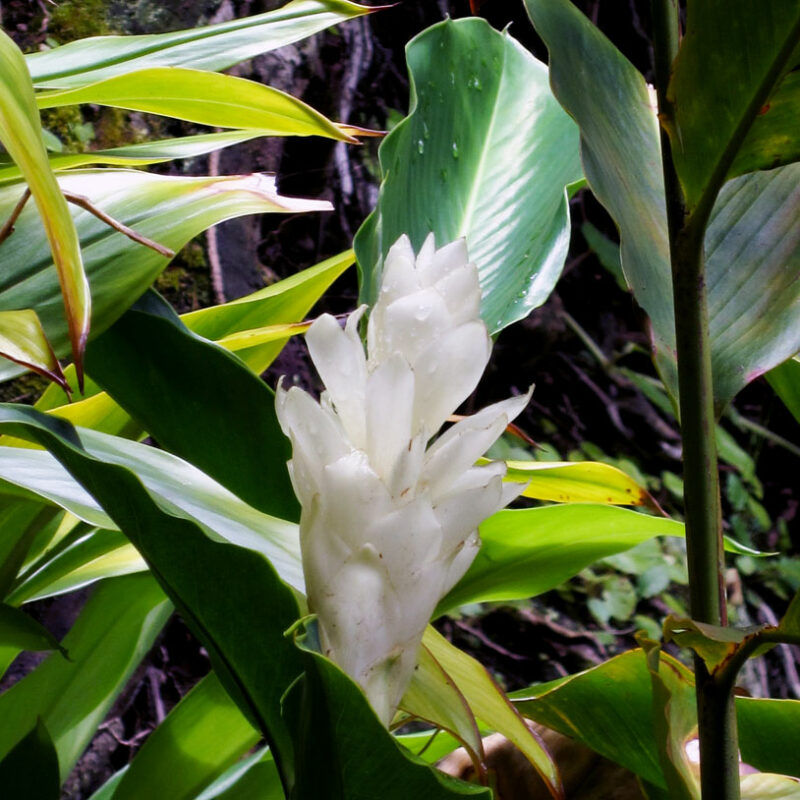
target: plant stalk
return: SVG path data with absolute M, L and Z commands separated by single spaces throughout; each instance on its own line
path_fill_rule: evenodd
M 653 0 L 654 51 L 669 237 L 676 327 L 680 420 L 682 436 L 686 534 L 691 616 L 695 620 L 715 625 L 727 624 L 724 588 L 719 479 L 715 438 L 715 416 L 704 258 L 704 238 L 708 214 L 689 216 L 672 157 L 670 140 L 664 126 L 674 124 L 673 108 L 667 92 L 673 63 L 679 49 L 679 24 L 676 0 Z M 695 658 L 695 669 L 701 768 L 701 792 L 703 800 L 736 800 L 740 797 L 736 719 L 732 688 L 715 681 L 700 658 Z

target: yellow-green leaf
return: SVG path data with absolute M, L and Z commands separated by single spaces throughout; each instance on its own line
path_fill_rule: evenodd
M 598 462 L 561 462 L 507 461 L 506 480 L 529 484 L 522 494 L 527 497 L 558 502 L 587 502 L 617 505 L 641 505 L 653 507 L 655 502 L 649 493 L 628 475 L 616 467 Z M 485 458 L 480 463 L 489 463 Z
M 560 777 L 556 767 L 546 750 L 483 666 L 473 658 L 455 647 L 432 627 L 428 625 L 423 640 L 423 645 L 442 667 L 469 703 L 475 716 L 503 735 L 519 749 L 537 770 L 556 798 L 564 795 Z
M 0 311 L 0 356 L 27 367 L 59 384 L 66 390 L 67 386 L 61 367 L 47 339 L 36 312 L 30 309 L 15 311 Z
M 288 94 L 254 81 L 229 75 L 184 68 L 157 67 L 119 75 L 93 84 L 74 89 L 40 93 L 35 97 L 40 109 L 84 103 L 92 103 L 163 115 L 206 125 L 229 128 L 258 129 L 266 134 L 307 136 L 316 135 L 353 142 L 354 138 L 311 107 Z
M 89 332 L 91 313 L 91 297 L 82 262 L 79 240 L 65 200 L 50 168 L 30 76 L 21 52 L 9 37 L 0 30 L 0 56 L 3 66 L 0 76 L 0 138 L 8 153 L 20 168 L 39 210 L 58 274 L 65 306 L 72 352 L 80 382 L 82 382 L 82 358 Z

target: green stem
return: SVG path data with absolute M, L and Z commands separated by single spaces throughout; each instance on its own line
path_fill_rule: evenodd
M 726 625 L 719 481 L 715 436 L 715 417 L 704 259 L 705 214 L 689 216 L 672 158 L 669 138 L 664 127 L 674 120 L 673 107 L 667 92 L 673 62 L 678 53 L 679 39 L 677 4 L 672 0 L 653 0 L 653 15 L 656 81 L 661 127 L 661 138 L 676 324 L 680 422 L 682 435 L 687 554 L 689 576 L 691 616 L 696 620 L 715 625 Z M 738 752 L 735 710 L 732 692 L 713 680 L 701 658 L 696 658 L 695 665 L 701 768 L 701 791 L 703 800 L 739 800 Z

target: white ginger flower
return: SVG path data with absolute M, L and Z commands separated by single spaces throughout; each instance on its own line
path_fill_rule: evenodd
M 360 684 L 379 717 L 388 726 L 411 678 L 423 632 L 438 602 L 466 572 L 479 549 L 478 524 L 518 496 L 524 486 L 503 483 L 504 463 L 475 467 L 475 463 L 526 405 L 531 394 L 508 399 L 460 421 L 427 447 L 444 422 L 474 390 L 490 356 L 491 340 L 479 314 L 481 292 L 476 266 L 469 261 L 464 239 L 436 250 L 431 234 L 416 259 L 409 239 L 403 235 L 387 254 L 380 295 L 367 324 L 367 357 L 357 331 L 365 306 L 350 315 L 344 330 L 330 314 L 316 319 L 306 336 L 312 359 L 326 387 L 319 404 L 297 387 L 277 392 L 277 415 L 294 448 L 289 470 L 302 508 L 300 531 L 302 557 L 310 609 L 317 614 L 323 651 Z

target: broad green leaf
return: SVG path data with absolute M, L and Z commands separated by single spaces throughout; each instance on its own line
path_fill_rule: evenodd
M 477 661 L 451 644 L 432 627 L 428 625 L 423 638 L 423 644 L 453 681 L 466 699 L 475 715 L 492 728 L 501 733 L 518 748 L 533 765 L 551 791 L 554 798 L 563 795 L 563 789 L 558 771 L 550 755 L 482 665 Z
M 295 800 L 349 800 L 360 797 L 387 800 L 407 800 L 410 796 L 436 800 L 467 796 L 491 799 L 490 789 L 456 781 L 408 753 L 383 727 L 361 691 L 337 666 L 320 654 L 304 651 L 304 656 L 305 674 L 294 684 L 284 700 L 284 712 L 294 740 L 296 761 L 296 780 L 291 797 Z
M 63 386 L 67 385 L 60 365 L 54 354 L 35 311 L 30 309 L 15 311 L 0 311 L 0 355 L 24 367 L 32 370 Z
M 88 338 L 91 318 L 91 297 L 82 259 L 79 240 L 65 200 L 49 164 L 30 77 L 22 53 L 6 34 L 0 30 L 0 56 L 3 62 L 3 69 L 0 75 L 0 139 L 7 152 L 20 169 L 38 209 L 39 220 L 53 257 L 64 307 L 73 357 L 81 380 L 83 352 Z M 22 186 L 16 186 L 13 192 L 13 206 L 23 197 Z M 18 303 L 15 308 L 39 308 L 36 297 L 32 303 Z M 0 219 L 6 220 L 11 213 L 11 208 L 0 212 Z M 27 271 L 30 265 L 23 263 L 18 266 Z M 7 242 L 2 251 L 9 251 Z
M 514 693 L 511 698 L 524 715 L 582 742 L 603 756 L 625 767 L 655 786 L 665 788 L 666 784 L 661 770 L 654 733 L 654 717 L 651 682 L 642 650 L 632 650 L 581 673 Z M 800 776 L 800 701 L 760 699 L 736 697 L 736 705 L 742 760 L 761 771 Z M 679 680 L 691 682 L 691 674 L 687 668 L 662 652 L 661 663 L 668 664 Z
M 290 520 L 300 516 L 285 463 L 290 459 L 290 446 L 280 430 L 274 407 L 274 393 L 230 353 L 186 329 L 167 303 L 153 293 L 146 295 L 110 329 L 92 343 L 87 359 L 89 373 L 128 413 L 164 447 L 194 464 L 255 508 Z
M 503 510 L 485 521 L 480 528 L 482 547 L 466 574 L 441 602 L 437 610 L 440 614 L 467 603 L 492 600 L 507 600 L 531 597 L 556 587 L 593 563 L 605 557 L 622 552 L 654 536 L 684 536 L 683 524 L 670 519 L 646 515 L 615 507 L 590 504 L 574 504 L 531 509 Z
M 171 612 L 171 605 L 150 576 L 137 575 L 103 583 L 90 598 L 73 627 L 61 643 L 71 655 L 69 662 L 56 652 L 0 697 L 0 754 L 7 754 L 39 718 L 45 723 L 56 747 L 62 780 L 66 776 L 91 739 L 116 697 L 151 646 Z
M 729 173 L 729 178 L 758 169 L 772 168 L 800 160 L 800 138 L 797 134 L 797 120 L 800 115 L 800 74 L 796 70 L 786 75 L 775 93 L 771 95 L 753 122 L 741 148 L 737 153 Z
M 556 686 L 545 684 L 514 693 L 513 698 L 518 710 L 524 715 L 561 733 L 582 742 L 599 754 L 623 766 L 657 787 L 666 788 L 657 750 L 651 679 L 642 650 L 631 650 L 596 667 L 558 681 Z M 691 673 L 676 661 L 665 655 L 661 657 L 685 678 L 690 679 Z
M 282 789 L 274 760 L 268 748 L 263 749 L 242 760 L 228 770 L 216 781 L 198 796 L 195 800 L 284 800 L 285 796 Z
M 795 356 L 769 371 L 766 375 L 767 380 L 797 421 L 800 423 L 800 358 Z
M 19 609 L 0 602 L 0 646 L 11 647 L 21 650 L 34 651 L 57 650 L 66 657 L 66 652 L 51 633 L 39 623 L 27 614 Z
M 479 773 L 485 760 L 481 735 L 472 709 L 452 677 L 445 671 L 427 646 L 423 644 L 419 650 L 418 660 L 412 680 L 401 701 L 399 708 L 412 716 L 429 722 L 457 737 L 469 754 Z
M 0 406 L 0 425 L 16 435 L 34 438 L 49 448 L 81 483 L 90 485 L 95 496 L 115 522 L 146 558 L 152 573 L 168 593 L 189 626 L 208 651 L 218 677 L 240 708 L 274 748 L 275 758 L 287 786 L 292 784 L 292 745 L 279 709 L 281 697 L 303 668 L 299 652 L 283 633 L 300 616 L 294 593 L 281 581 L 266 558 L 245 548 L 210 540 L 198 525 L 161 509 L 134 475 L 124 467 L 98 460 L 82 449 L 74 429 L 66 423 L 25 407 Z M 141 579 L 142 575 L 113 579 L 112 584 Z M 68 639 L 63 643 L 72 651 Z
M 35 97 L 40 109 L 87 103 L 111 106 L 172 117 L 210 126 L 246 129 L 258 129 L 272 136 L 294 135 L 303 136 L 315 135 L 353 142 L 353 138 L 343 133 L 335 124 L 303 102 L 279 90 L 244 78 L 184 68 L 164 67 L 134 71 L 75 89 L 41 93 Z
M 115 148 L 78 153 L 67 153 L 51 154 L 49 161 L 52 170 L 61 171 L 83 167 L 102 165 L 125 167 L 134 167 L 160 163 L 176 159 L 192 158 L 268 134 L 258 130 L 236 130 L 215 133 L 152 141 L 121 146 Z M 0 183 L 20 180 L 21 172 L 13 162 L 3 161 L 0 165 Z
M 604 503 L 618 505 L 646 505 L 654 508 L 654 501 L 650 494 L 634 480 L 620 469 L 600 462 L 559 462 L 507 461 L 506 480 L 529 484 L 522 494 L 527 497 L 566 503 Z
M 233 20 L 215 25 L 160 34 L 133 36 L 107 36 L 85 39 L 47 51 L 28 55 L 26 60 L 36 87 L 75 87 L 146 67 L 183 67 L 219 71 L 239 62 L 307 37 L 326 28 L 377 10 L 342 0 L 294 0 L 280 8 L 263 14 Z
M 650 315 L 659 371 L 672 396 L 677 394 L 672 288 L 659 135 L 655 104 L 642 75 L 569 0 L 525 0 L 528 12 L 551 53 L 551 79 L 555 95 L 580 125 L 582 160 L 591 189 L 613 217 L 620 231 L 622 270 L 640 305 Z M 750 381 L 800 350 L 800 209 L 799 166 L 794 164 L 774 170 L 739 177 L 724 186 L 713 210 L 705 242 L 712 362 L 717 408 L 722 409 L 740 389 Z
M 800 777 L 800 701 L 736 697 L 740 747 L 743 761 L 765 772 L 787 774 Z
M 212 672 L 201 680 L 175 707 L 147 740 L 124 775 L 113 796 L 115 800 L 139 800 L 146 797 L 168 797 L 172 800 L 194 800 L 196 795 L 259 741 L 260 735 L 245 718 Z
M 58 800 L 60 795 L 59 765 L 55 748 L 47 729 L 41 719 L 37 719 L 31 730 L 6 756 L 0 763 L 0 786 L 4 795 L 10 798 L 29 798 L 39 800 Z
M 12 447 L 0 447 L 0 486 L 4 494 L 13 496 L 13 487 L 19 487 L 18 496 L 29 498 L 33 495 L 67 510 L 82 520 L 101 527 L 110 527 L 110 520 L 87 491 L 77 484 L 71 476 L 46 453 L 40 450 Z
M 800 59 L 800 7 L 795 0 L 773 0 L 769 4 L 742 8 L 733 13 L 726 0 L 695 0 L 687 4 L 686 29 L 672 71 L 668 96 L 674 107 L 674 118 L 665 121 L 671 144 L 673 160 L 690 212 L 707 190 L 719 186 L 755 120 L 762 111 L 761 134 L 756 129 L 745 144 L 750 158 L 757 156 L 761 138 L 769 138 L 772 119 L 765 106 L 783 77 Z M 789 161 L 800 145 L 800 133 L 795 123 L 787 143 Z M 756 160 L 756 168 L 776 166 L 771 158 L 760 163 Z
M 412 90 L 409 116 L 384 140 L 379 151 L 383 178 L 377 208 L 356 235 L 355 246 L 362 278 L 361 301 L 374 303 L 381 276 L 383 259 L 400 234 L 408 234 L 416 250 L 432 231 L 439 246 L 465 236 L 471 259 L 477 264 L 483 289 L 482 316 L 492 333 L 524 317 L 547 298 L 562 270 L 569 241 L 569 222 L 565 186 L 581 178 L 577 129 L 552 96 L 547 84 L 547 69 L 506 33 L 495 32 L 483 19 L 444 21 L 424 31 L 406 47 Z
M 109 215 L 155 241 L 176 251 L 194 236 L 212 225 L 229 218 L 254 213 L 290 213 L 330 209 L 328 202 L 285 198 L 276 193 L 274 178 L 263 175 L 192 178 L 160 176 L 142 171 L 108 170 L 76 171 L 59 177 L 59 184 L 65 190 L 87 197 Z M 168 259 L 149 248 L 134 244 L 86 211 L 74 209 L 74 218 L 83 247 L 86 270 L 92 285 L 94 335 L 102 332 L 138 297 L 142 294 L 166 265 Z M 62 357 L 68 350 L 68 338 L 61 308 L 61 294 L 46 250 L 39 220 L 33 209 L 25 207 L 15 227 L 16 231 L 0 248 L 0 310 L 35 307 L 56 355 Z M 9 215 L 20 194 L 20 186 L 0 186 L 0 219 Z M 0 366 L 0 380 L 11 377 L 25 370 L 9 362 Z
M 742 176 L 724 184 L 712 213 L 705 240 L 709 311 L 715 396 L 718 404 L 724 406 L 744 385 L 800 351 L 800 164 L 792 164 L 778 169 Z
M 89 451 L 99 458 L 126 466 L 139 476 L 155 500 L 165 511 L 193 521 L 216 540 L 227 541 L 266 555 L 289 584 L 302 591 L 303 583 L 297 527 L 293 524 L 262 513 L 248 505 L 187 462 L 158 449 L 91 431 L 83 430 L 81 435 Z M 80 533 L 56 554 L 46 553 L 29 570 L 9 598 L 15 603 L 60 593 L 91 583 L 99 578 L 144 570 L 143 562 L 124 540 L 110 530 Z M 46 452 L 0 446 L 0 476 L 7 474 L 26 496 L 35 495 L 65 508 L 105 530 L 117 527 L 87 492 Z

